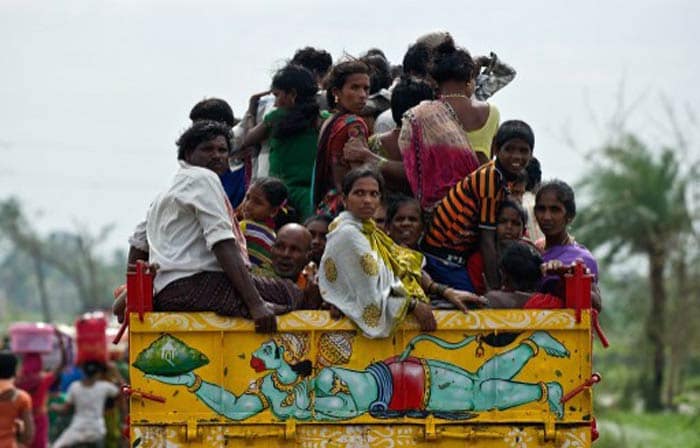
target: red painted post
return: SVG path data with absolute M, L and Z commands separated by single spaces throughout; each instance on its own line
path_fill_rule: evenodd
M 573 274 L 565 274 L 565 294 L 566 298 L 565 305 L 566 308 L 571 308 L 576 310 L 576 319 L 577 323 L 581 323 L 581 309 L 591 309 L 591 289 L 592 275 L 586 273 L 586 267 L 582 260 L 577 260 L 573 266 Z

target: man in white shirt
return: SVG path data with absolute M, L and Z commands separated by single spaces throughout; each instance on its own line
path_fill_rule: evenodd
M 276 315 L 295 309 L 299 305 L 301 293 L 291 282 L 275 282 L 251 276 L 248 270 L 245 242 L 218 176 L 228 168 L 228 157 L 230 146 L 230 130 L 225 124 L 209 121 L 195 122 L 177 141 L 180 167 L 167 189 L 158 195 L 150 206 L 145 223 L 139 225 L 130 239 L 129 265 L 140 259 L 159 266 L 154 282 L 154 310 L 159 311 L 213 311 L 223 315 L 251 318 L 260 332 L 276 332 Z M 123 315 L 124 304 L 118 304 L 114 307 L 116 315 Z

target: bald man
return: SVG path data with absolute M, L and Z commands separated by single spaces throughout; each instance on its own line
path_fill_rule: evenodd
M 298 284 L 302 272 L 310 260 L 311 246 L 312 237 L 310 231 L 300 224 L 294 223 L 289 223 L 280 228 L 277 232 L 277 237 L 275 242 L 271 248 L 271 259 L 274 271 L 279 277 L 289 279 Z
M 273 269 L 278 277 L 290 280 L 296 284 L 304 293 L 304 299 L 297 309 L 318 309 L 322 302 L 313 271 L 303 272 L 310 260 L 312 236 L 309 230 L 300 224 L 291 223 L 283 226 L 277 232 L 277 238 L 270 251 Z

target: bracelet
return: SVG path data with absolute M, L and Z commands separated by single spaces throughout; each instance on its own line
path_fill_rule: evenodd
M 194 393 L 198 391 L 202 384 L 202 379 L 199 375 L 195 374 L 195 380 L 192 386 L 190 386 L 187 388 L 189 392 Z
M 417 299 L 415 298 L 411 298 L 408 305 L 407 310 L 408 313 L 412 313 L 415 309 L 417 305 Z
M 382 166 L 388 162 L 388 159 L 385 158 L 380 156 L 378 161 L 376 164 L 376 169 L 380 170 Z
M 431 278 L 430 284 L 427 286 L 426 291 L 429 295 L 433 294 L 433 287 L 435 284 L 435 283 Z
M 444 297 L 444 294 L 447 289 L 449 289 L 450 288 L 446 285 L 438 283 L 436 283 L 437 294 L 441 297 Z

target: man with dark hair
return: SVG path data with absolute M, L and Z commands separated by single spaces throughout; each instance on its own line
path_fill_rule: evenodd
M 190 112 L 189 117 L 193 123 L 199 121 L 214 121 L 226 124 L 228 127 L 232 127 L 239 121 L 234 118 L 233 110 L 225 100 L 217 98 L 208 98 L 197 103 Z M 229 169 L 219 176 L 224 189 L 233 207 L 236 208 L 242 203 L 246 191 L 245 178 L 245 169 L 241 166 L 235 170 Z M 237 136 L 233 135 L 231 138 L 235 141 Z
M 300 65 L 311 71 L 314 75 L 319 88 L 323 79 L 332 65 L 332 58 L 330 54 L 324 50 L 311 47 L 305 47 L 296 51 L 290 63 Z
M 218 98 L 207 98 L 197 103 L 190 112 L 189 117 L 193 122 L 206 120 L 222 122 L 228 125 L 229 127 L 233 127 L 235 123 L 234 115 L 231 106 L 225 101 Z
M 9 351 L 0 351 L 0 447 L 13 448 L 17 447 L 16 439 L 18 438 L 20 443 L 27 444 L 31 442 L 34 436 L 34 423 L 32 415 L 32 403 L 30 395 L 14 386 L 14 380 L 17 368 L 17 357 Z
M 145 222 L 139 225 L 130 239 L 129 265 L 141 259 L 160 266 L 154 281 L 154 309 L 162 311 L 214 311 L 223 315 L 247 317 L 254 320 L 258 331 L 273 333 L 276 329 L 275 313 L 286 312 L 296 307 L 296 298 L 302 294 L 283 284 L 268 282 L 251 276 L 246 263 L 248 259 L 244 238 L 217 175 L 228 169 L 228 157 L 230 145 L 230 130 L 226 124 L 209 121 L 197 121 L 177 141 L 180 167 L 169 187 L 152 202 Z M 115 314 L 123 316 L 125 303 L 115 304 Z

